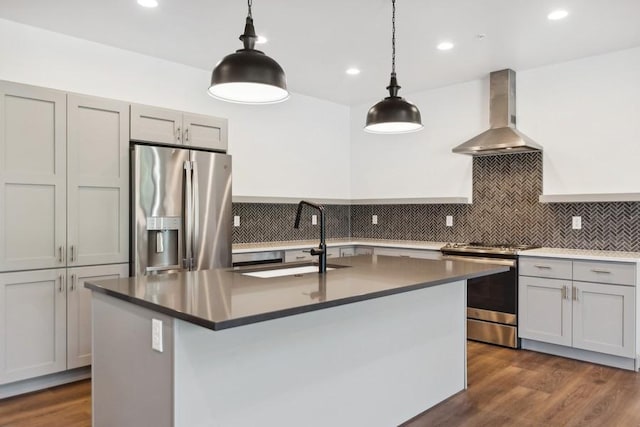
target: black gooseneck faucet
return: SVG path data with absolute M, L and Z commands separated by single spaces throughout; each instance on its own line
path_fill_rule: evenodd
M 298 229 L 300 222 L 303 204 L 318 210 L 320 213 L 320 243 L 318 248 L 311 248 L 310 254 L 315 256 L 319 256 L 319 274 L 326 273 L 327 265 L 327 254 L 325 236 L 325 215 L 323 206 L 303 200 L 298 203 L 298 206 L 295 221 L 294 228 Z

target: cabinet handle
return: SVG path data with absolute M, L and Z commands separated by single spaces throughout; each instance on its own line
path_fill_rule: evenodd
M 574 301 L 578 301 L 577 290 L 576 286 L 572 287 L 572 298 Z
M 71 279 L 71 281 L 70 290 L 73 291 L 76 289 L 76 282 L 77 278 L 75 274 L 72 274 Z
M 610 274 L 611 272 L 610 270 L 598 269 L 591 269 L 591 271 L 595 273 L 599 273 Z
M 59 254 L 58 255 L 58 259 L 59 263 L 62 263 L 63 261 L 63 246 L 59 246 L 58 250 Z
M 542 269 L 551 269 L 551 267 L 546 265 L 533 265 L 537 268 Z
M 59 292 L 63 292 L 63 282 L 64 278 L 62 274 L 60 275 L 59 276 Z
M 189 128 L 186 128 L 185 131 L 185 142 L 188 142 L 189 140 Z
M 74 262 L 75 260 L 75 245 L 71 245 L 70 249 L 71 251 L 71 257 L 70 262 Z
M 567 299 L 567 289 L 566 285 L 563 285 L 562 287 L 561 294 L 561 298 L 564 299 L 562 300 Z
M 303 256 L 296 256 L 296 259 L 304 259 L 307 257 Z
M 176 138 L 177 142 L 180 142 L 181 140 L 181 129 L 182 128 L 178 127 L 176 133 Z

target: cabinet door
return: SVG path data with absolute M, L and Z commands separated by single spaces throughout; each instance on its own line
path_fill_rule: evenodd
M 572 341 L 571 324 L 572 308 L 570 296 L 571 282 L 563 280 L 533 277 L 519 276 L 519 309 L 518 313 L 519 337 L 550 343 L 570 346 Z
M 573 308 L 573 347 L 625 357 L 635 357 L 635 287 L 625 286 L 580 282 L 572 282 L 575 289 Z
M 222 151 L 227 151 L 227 120 L 215 117 L 185 113 L 183 116 L 184 134 L 184 144 L 195 147 L 204 148 Z
M 117 264 L 98 266 L 69 268 L 67 276 L 67 370 L 91 364 L 91 291 L 84 287 L 85 281 L 92 281 L 114 279 L 122 277 L 128 277 L 129 264 Z
M 26 272 L 0 274 L 0 337 L 0 384 L 8 383 L 65 370 L 66 366 L 65 352 L 66 348 L 65 269 L 52 269 Z
M 64 248 L 66 237 L 65 220 L 66 158 L 66 96 L 62 92 L 5 82 L 0 83 L 0 271 L 22 270 L 60 267 L 64 265 Z
M 178 111 L 133 104 L 130 108 L 131 112 L 130 139 L 136 141 L 143 141 L 170 144 L 182 144 L 182 113 Z
M 127 262 L 129 257 L 128 253 L 129 201 L 129 176 L 128 135 L 129 123 L 128 104 L 121 102 L 98 98 L 75 95 L 68 95 L 68 122 L 67 167 L 68 171 L 67 246 L 67 266 Z

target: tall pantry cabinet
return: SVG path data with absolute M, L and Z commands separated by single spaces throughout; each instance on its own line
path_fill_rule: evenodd
M 90 364 L 90 301 L 84 292 L 83 281 L 89 278 L 111 278 L 128 275 L 128 157 L 129 105 L 122 102 L 78 95 L 8 82 L 0 82 L 0 339 L 0 385 Z

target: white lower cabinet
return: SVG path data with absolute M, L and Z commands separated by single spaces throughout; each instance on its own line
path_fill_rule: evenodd
M 572 307 L 571 300 L 566 298 L 567 288 L 571 288 L 571 281 L 536 277 L 520 276 L 519 281 L 519 337 L 526 338 L 555 344 L 571 346 L 572 340 Z
M 545 260 L 536 260 L 536 265 L 544 265 L 547 277 L 519 275 L 519 337 L 527 339 L 628 358 L 636 358 L 636 287 L 636 268 L 634 263 L 594 262 L 565 260 L 568 268 L 558 269 L 557 275 L 563 278 L 549 278 L 550 273 Z M 573 279 L 586 277 L 593 282 L 566 279 L 567 272 Z M 530 262 L 525 258 L 524 265 Z M 520 271 L 530 272 L 525 268 Z
M 7 383 L 66 370 L 66 320 L 65 269 L 50 269 L 37 271 L 6 273 L 0 274 L 0 337 L 0 384 Z
M 67 369 L 73 369 L 91 364 L 91 291 L 83 286 L 86 281 L 92 281 L 114 279 L 128 276 L 129 264 L 115 264 L 109 265 L 69 268 L 67 274 Z
M 0 385 L 88 365 L 91 363 L 91 306 L 90 291 L 84 288 L 84 282 L 89 279 L 101 280 L 128 276 L 128 264 L 116 264 L 97 266 L 53 269 L 6 273 L 0 273 L 0 327 L 0 369 Z
M 593 351 L 625 357 L 635 357 L 635 287 L 581 282 L 573 282 L 575 298 L 573 302 L 573 347 Z

